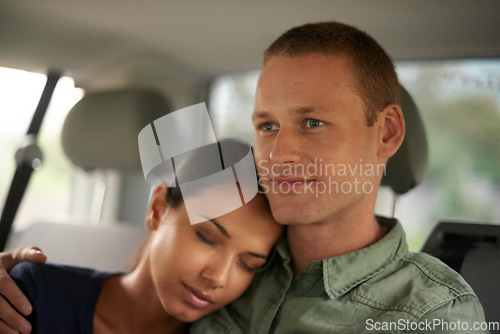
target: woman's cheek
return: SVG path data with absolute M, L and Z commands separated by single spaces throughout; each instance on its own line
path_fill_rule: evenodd
M 231 295 L 231 299 L 230 301 L 234 300 L 241 296 L 247 289 L 251 283 L 252 279 L 253 279 L 254 275 L 244 272 L 243 273 L 240 269 L 240 272 L 234 275 L 233 279 L 231 279 L 231 283 L 228 286 L 228 290 L 230 290 L 229 294 Z

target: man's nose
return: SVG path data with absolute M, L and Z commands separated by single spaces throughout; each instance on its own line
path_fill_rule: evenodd
M 280 165 L 284 164 L 299 163 L 300 161 L 300 151 L 299 138 L 300 134 L 297 133 L 291 129 L 281 128 L 276 136 L 269 155 L 270 160 L 272 164 L 276 164 Z

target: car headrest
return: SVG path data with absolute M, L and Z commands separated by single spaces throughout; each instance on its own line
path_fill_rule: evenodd
M 116 90 L 89 92 L 69 111 L 64 123 L 62 133 L 62 147 L 69 158 L 77 165 L 85 170 L 100 169 L 117 169 L 125 171 L 141 170 L 137 137 L 142 128 L 156 119 L 172 111 L 171 105 L 161 93 L 148 89 L 127 88 Z
M 406 89 L 400 86 L 401 98 L 401 105 L 405 121 L 406 133 L 402 144 L 398 150 L 388 161 L 385 174 L 382 179 L 381 185 L 388 186 L 397 194 L 402 194 L 407 192 L 420 183 L 424 177 L 427 169 L 428 161 L 428 149 L 426 136 L 423 122 L 415 102 Z

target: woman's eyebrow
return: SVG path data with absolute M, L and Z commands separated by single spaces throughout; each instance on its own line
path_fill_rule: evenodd
M 223 226 L 218 223 L 216 219 L 212 218 L 212 219 L 208 217 L 203 217 L 205 218 L 209 221 L 213 223 L 217 228 L 226 238 L 231 239 L 231 236 Z

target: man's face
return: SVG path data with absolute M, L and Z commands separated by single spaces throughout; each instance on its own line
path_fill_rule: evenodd
M 263 68 L 257 89 L 253 122 L 256 130 L 255 157 L 262 186 L 267 194 L 275 220 L 283 224 L 303 224 L 352 219 L 364 213 L 372 214 L 378 186 L 383 170 L 383 161 L 377 157 L 377 146 L 380 139 L 377 122 L 372 128 L 365 125 L 364 104 L 354 88 L 354 81 L 346 59 L 332 56 L 314 54 L 302 57 L 276 57 L 269 60 Z

